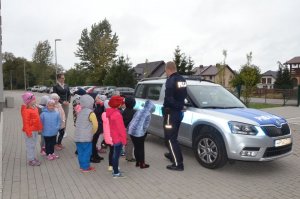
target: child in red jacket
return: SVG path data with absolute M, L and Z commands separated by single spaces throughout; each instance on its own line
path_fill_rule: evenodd
M 113 177 L 116 178 L 121 178 L 125 177 L 120 173 L 118 166 L 119 168 L 119 159 L 123 145 L 126 145 L 126 131 L 121 112 L 118 108 L 120 108 L 124 103 L 124 98 L 119 96 L 112 96 L 108 104 L 111 108 L 106 109 L 106 115 L 109 121 L 110 127 L 110 132 L 112 139 L 114 150 L 112 163 L 113 165 Z
M 26 149 L 27 155 L 27 160 L 29 165 L 32 166 L 40 166 L 41 162 L 35 157 L 36 151 L 36 144 L 38 140 L 38 132 L 41 132 L 43 128 L 40 118 L 38 109 L 36 105 L 36 98 L 31 92 L 27 92 L 22 95 L 22 98 L 24 103 L 21 108 L 21 112 L 23 123 L 23 127 L 22 129 L 25 134 Z

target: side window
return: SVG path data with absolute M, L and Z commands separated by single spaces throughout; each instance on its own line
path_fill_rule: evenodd
M 162 86 L 161 84 L 157 84 L 153 85 L 149 84 L 150 85 L 146 85 L 148 86 L 147 93 L 147 99 L 158 100 L 160 95 L 160 93 Z
M 138 98 L 145 98 L 145 88 L 146 88 L 144 84 L 139 84 L 136 89 L 135 93 L 135 97 Z

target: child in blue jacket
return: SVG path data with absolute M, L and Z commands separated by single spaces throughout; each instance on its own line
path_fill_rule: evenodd
M 145 163 L 145 157 L 144 142 L 147 135 L 147 129 L 149 126 L 151 118 L 151 114 L 155 111 L 155 105 L 149 100 L 148 99 L 145 103 L 144 108 L 137 111 L 133 117 L 128 127 L 128 133 L 131 137 L 134 147 L 134 153 L 136 161 L 136 167 L 140 167 L 142 169 L 147 168 L 150 166 L 149 165 Z
M 54 147 L 56 143 L 56 137 L 58 133 L 61 123 L 60 114 L 56 111 L 55 110 L 55 101 L 51 99 L 47 101 L 47 105 L 42 112 L 40 116 L 43 127 L 42 134 L 44 138 L 47 158 L 49 160 L 53 160 L 59 158 L 59 156 L 54 153 Z

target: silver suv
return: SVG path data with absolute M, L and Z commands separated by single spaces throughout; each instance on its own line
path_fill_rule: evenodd
M 259 161 L 269 161 L 292 154 L 292 138 L 291 131 L 287 122 L 284 118 L 269 113 L 254 109 L 247 108 L 241 101 L 223 87 L 217 84 L 209 82 L 186 78 L 188 96 L 186 100 L 184 117 L 179 130 L 178 141 L 185 146 L 192 147 L 196 158 L 201 165 L 207 168 L 213 169 L 224 166 L 228 160 Z M 164 137 L 162 113 L 161 109 L 163 105 L 165 90 L 166 78 L 158 78 L 156 79 L 147 79 L 140 81 L 137 85 L 135 90 L 136 106 L 137 109 L 141 108 L 146 100 L 149 99 L 156 105 L 156 109 L 152 116 L 148 132 L 156 136 Z

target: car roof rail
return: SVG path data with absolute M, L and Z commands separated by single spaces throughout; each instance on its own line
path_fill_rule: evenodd
M 139 81 L 142 81 L 155 80 L 165 79 L 168 77 L 165 76 L 163 77 L 156 77 L 144 78 Z
M 201 82 L 202 81 L 213 83 L 216 83 L 210 80 L 207 80 L 203 78 L 201 77 L 203 76 L 193 75 L 182 75 L 184 79 L 185 78 L 187 80 L 197 80 Z M 151 80 L 156 80 L 167 79 L 167 77 L 165 76 L 161 77 L 156 77 L 144 78 L 139 81 L 141 82 Z

